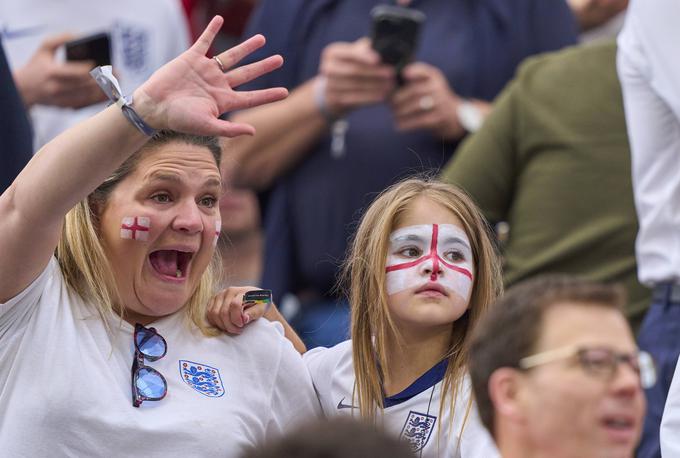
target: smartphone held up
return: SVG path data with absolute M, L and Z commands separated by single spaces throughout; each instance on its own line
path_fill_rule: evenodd
M 422 12 L 409 8 L 387 5 L 379 5 L 371 10 L 372 28 L 372 48 L 380 55 L 383 62 L 396 68 L 399 85 L 403 83 L 401 76 L 402 69 L 412 60 L 417 48 L 421 28 L 426 18 Z
M 96 66 L 100 66 L 111 65 L 111 45 L 110 34 L 103 32 L 76 39 L 65 44 L 66 61 L 93 61 Z

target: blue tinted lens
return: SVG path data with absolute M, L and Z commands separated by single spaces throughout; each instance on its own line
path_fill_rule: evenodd
M 137 372 L 137 377 L 135 383 L 138 391 L 143 397 L 154 399 L 164 397 L 167 388 L 165 381 L 159 372 L 149 367 L 142 367 Z
M 157 334 L 146 329 L 139 329 L 136 335 L 136 342 L 138 350 L 145 356 L 149 358 L 159 358 L 164 355 L 166 348 L 165 340 Z

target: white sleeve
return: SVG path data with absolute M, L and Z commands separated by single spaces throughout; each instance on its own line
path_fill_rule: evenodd
M 676 457 L 680 456 L 680 364 L 677 364 L 675 372 L 671 384 L 665 406 L 661 422 L 660 433 L 660 439 L 661 453 L 663 457 Z
M 53 256 L 45 268 L 35 280 L 19 294 L 5 303 L 0 303 L 0 339 L 7 333 L 11 326 L 14 326 L 29 318 L 39 302 L 48 281 L 59 269 L 57 260 Z
M 631 150 L 631 163 L 635 202 L 640 224 L 637 241 L 639 278 L 643 283 L 648 284 L 667 276 L 665 264 L 676 265 L 679 260 L 676 250 L 669 250 L 664 246 L 659 246 L 658 240 L 669 240 L 668 234 L 676 233 L 679 219 L 680 204 L 674 196 L 678 185 L 677 164 L 680 157 L 680 111 L 676 112 L 663 95 L 673 93 L 671 86 L 678 84 L 673 73 L 678 67 L 664 64 L 665 49 L 652 49 L 656 43 L 657 37 L 641 27 L 632 11 L 627 18 L 625 27 L 618 39 L 617 67 L 623 93 L 626 120 Z M 659 259 L 668 259 L 668 263 L 659 263 Z
M 320 416 L 321 412 L 320 406 L 312 384 L 311 378 L 299 354 L 288 340 L 282 337 L 281 344 L 279 363 L 276 369 L 272 393 L 270 401 L 271 413 L 267 426 L 267 434 L 279 435 L 302 423 L 310 421 Z

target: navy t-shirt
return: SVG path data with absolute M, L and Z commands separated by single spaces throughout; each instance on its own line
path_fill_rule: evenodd
M 397 132 L 388 105 L 380 104 L 355 110 L 346 117 L 348 124 L 344 154 L 340 158 L 331 155 L 330 134 L 322 137 L 287 175 L 280 178 L 271 193 L 265 217 L 266 240 L 263 285 L 273 289 L 277 299 L 282 293 L 310 290 L 321 296 L 330 295 L 340 263 L 344 258 L 348 242 L 364 210 L 380 191 L 401 178 L 418 173 L 437 171 L 451 157 L 456 145 L 438 138 L 428 131 Z M 427 18 L 422 30 L 416 60 L 436 66 L 443 72 L 453 90 L 461 96 L 491 101 L 512 77 L 517 66 L 527 56 L 564 47 L 577 42 L 577 28 L 571 11 L 563 0 L 413 0 L 411 6 L 424 12 Z M 279 53 L 285 58 L 284 68 L 257 81 L 257 87 L 281 85 L 292 89 L 317 74 L 321 52 L 326 45 L 338 41 L 352 41 L 370 34 L 370 11 L 375 5 L 386 2 L 361 0 L 263 0 L 251 20 L 246 34 L 263 33 L 269 42 L 258 56 Z
M 31 127 L 22 101 L 15 87 L 12 75 L 0 40 L 0 194 L 8 188 L 18 174 L 28 162 L 32 155 L 32 140 Z

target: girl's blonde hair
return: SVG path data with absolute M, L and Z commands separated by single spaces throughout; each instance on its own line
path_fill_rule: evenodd
M 361 417 L 375 423 L 377 413 L 383 409 L 383 397 L 382 382 L 385 373 L 389 373 L 387 354 L 388 336 L 395 336 L 399 343 L 399 333 L 389 311 L 387 300 L 385 266 L 390 236 L 401 216 L 412 202 L 421 197 L 426 197 L 450 210 L 460 221 L 470 241 L 476 272 L 468 310 L 451 327 L 451 339 L 447 354 L 448 366 L 442 383 L 440 413 L 449 407 L 452 419 L 456 400 L 467 365 L 469 338 L 473 327 L 502 290 L 501 268 L 495 247 L 492 243 L 488 225 L 470 197 L 457 187 L 439 182 L 433 179 L 420 179 L 412 178 L 393 185 L 382 193 L 368 208 L 358 228 L 343 270 L 342 280 L 346 287 L 352 309 L 351 320 L 351 333 L 353 344 L 353 361 L 356 380 L 355 395 Z M 471 408 L 469 400 L 466 412 Z
M 133 173 L 144 154 L 171 142 L 177 142 L 206 147 L 212 154 L 219 169 L 221 150 L 217 138 L 195 136 L 169 131 L 162 131 L 157 134 L 138 151 L 129 158 L 89 196 L 80 202 L 66 214 L 61 236 L 57 246 L 56 255 L 63 276 L 67 285 L 84 300 L 94 306 L 104 322 L 108 323 L 107 316 L 116 311 L 123 319 L 125 310 L 116 289 L 113 272 L 101 240 L 99 224 L 101 214 L 105 208 L 111 193 L 121 181 Z M 209 325 L 205 319 L 208 301 L 213 295 L 221 273 L 221 264 L 218 253 L 214 253 L 210 263 L 185 307 L 187 317 L 206 335 L 217 335 L 217 330 Z

